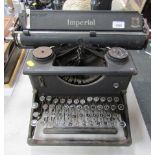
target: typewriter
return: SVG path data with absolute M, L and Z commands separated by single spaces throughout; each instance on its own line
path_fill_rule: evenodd
M 14 28 L 13 37 L 18 47 L 27 48 L 29 49 L 24 68 L 24 74 L 29 76 L 33 89 L 33 95 L 31 112 L 28 137 L 28 144 L 33 145 L 97 145 L 102 146 L 106 145 L 111 146 L 126 146 L 131 144 L 132 142 L 128 112 L 128 107 L 126 99 L 126 91 L 132 76 L 137 74 L 137 69 L 130 54 L 130 50 L 144 49 L 147 43 L 148 33 L 147 25 L 141 14 L 136 12 L 102 11 L 95 10 L 91 11 L 35 10 L 25 9 L 19 15 L 19 24 Z

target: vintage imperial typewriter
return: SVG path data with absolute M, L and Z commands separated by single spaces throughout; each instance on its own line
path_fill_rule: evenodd
M 131 137 L 128 110 L 126 98 L 126 91 L 132 75 L 138 74 L 129 51 L 129 50 L 144 49 L 147 43 L 147 37 L 148 33 L 146 24 L 142 16 L 136 12 L 93 11 L 72 11 L 38 10 L 31 10 L 27 9 L 22 11 L 19 16 L 19 22 L 13 33 L 14 40 L 19 47 L 26 48 L 30 48 L 27 56 L 24 68 L 24 74 L 29 75 L 30 80 L 33 88 L 33 97 L 31 114 L 29 127 L 28 142 L 31 145 L 118 145 L 131 145 Z

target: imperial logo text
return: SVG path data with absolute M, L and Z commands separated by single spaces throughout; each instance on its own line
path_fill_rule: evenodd
M 91 19 L 85 20 L 72 20 L 68 19 L 67 22 L 68 27 L 69 26 L 73 26 L 77 27 L 82 26 L 95 26 L 96 22 L 95 24 L 95 19 L 89 20 Z

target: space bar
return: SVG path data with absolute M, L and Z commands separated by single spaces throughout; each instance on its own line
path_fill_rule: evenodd
M 117 129 L 115 128 L 44 128 L 43 133 L 46 134 L 115 134 L 117 133 Z

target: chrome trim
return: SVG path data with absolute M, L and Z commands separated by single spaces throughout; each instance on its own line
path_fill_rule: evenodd
M 20 38 L 20 34 L 17 34 L 17 38 L 18 44 L 22 46 L 21 39 Z
M 58 35 L 63 34 L 68 35 L 72 34 L 76 34 L 80 35 L 78 34 L 82 35 L 85 34 L 90 35 L 90 32 L 83 31 L 77 32 L 79 31 L 29 31 L 29 34 L 60 34 Z M 148 35 L 143 32 L 96 32 L 96 35 Z M 24 32 L 22 31 L 16 31 L 13 33 L 17 34 L 21 34 Z
M 7 36 L 9 37 L 4 37 L 4 40 L 7 41 L 13 41 L 15 39 L 11 36 Z

